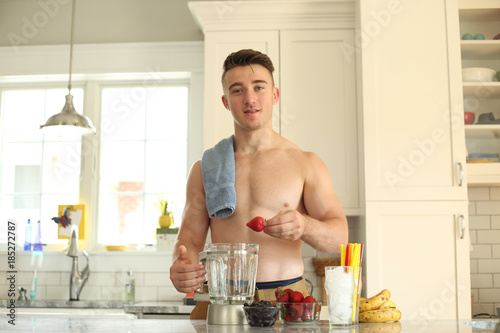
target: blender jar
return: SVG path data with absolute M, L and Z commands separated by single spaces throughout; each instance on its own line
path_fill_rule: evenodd
M 259 244 L 235 243 L 216 243 L 214 244 L 206 244 L 205 249 L 205 267 L 207 271 L 207 276 L 209 297 L 212 304 L 241 304 L 249 302 L 253 299 L 256 282 Z

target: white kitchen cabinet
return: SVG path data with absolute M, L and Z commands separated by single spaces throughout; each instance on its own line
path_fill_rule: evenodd
M 274 2 L 246 1 L 237 3 L 205 2 L 195 2 L 188 4 L 194 16 L 205 34 L 205 79 L 204 142 L 205 148 L 211 147 L 221 139 L 233 133 L 233 123 L 231 115 L 223 106 L 221 101 L 222 91 L 221 85 L 222 63 L 228 54 L 244 48 L 253 48 L 269 55 L 275 66 L 274 79 L 281 92 L 280 101 L 274 108 L 273 125 L 276 131 L 305 150 L 317 153 L 329 168 L 334 186 L 347 215 L 358 215 L 360 211 L 359 193 L 358 144 L 356 90 L 356 64 L 354 60 L 346 57 L 342 48 L 344 44 L 352 45 L 354 41 L 354 1 L 284 1 Z M 262 15 L 262 9 L 265 5 L 267 15 Z
M 500 33 L 500 4 L 489 0 L 471 1 L 460 0 L 459 4 L 460 34 L 457 38 L 467 33 L 473 35 L 480 34 L 484 35 L 485 40 L 461 40 L 462 68 L 481 67 L 490 68 L 496 71 L 500 71 L 500 40 L 493 40 L 493 37 Z M 465 126 L 467 150 L 469 154 L 500 154 L 500 124 L 491 125 L 477 124 L 478 117 L 484 113 L 492 113 L 496 119 L 500 119 L 500 82 L 496 81 L 492 82 L 463 82 L 464 110 L 476 114 L 475 124 Z M 500 163 L 467 163 L 468 186 L 500 185 Z
M 469 234 L 466 220 L 467 212 L 460 201 L 441 202 L 431 201 L 419 202 L 367 202 L 366 213 L 371 218 L 367 224 L 366 255 L 366 269 L 368 277 L 363 281 L 363 287 L 368 295 L 374 295 L 384 289 L 389 289 L 392 294 L 391 299 L 402 312 L 404 320 L 457 319 L 469 318 L 471 314 L 470 271 L 469 250 Z
M 461 73 L 458 8 L 456 0 L 430 0 L 399 2 L 388 2 L 381 0 L 360 0 L 360 31 L 364 32 L 364 44 L 360 45 L 362 71 L 363 131 L 365 190 L 365 215 L 361 218 L 365 226 L 366 251 L 364 291 L 368 297 L 386 288 L 392 291 L 395 304 L 402 310 L 404 319 L 418 319 L 424 322 L 429 319 L 466 319 L 471 317 L 471 298 L 470 285 L 466 162 Z
M 350 29 L 335 29 L 315 30 L 286 30 L 280 32 L 280 60 L 281 82 L 280 132 L 285 137 L 299 145 L 301 149 L 314 152 L 320 156 L 329 168 L 335 190 L 341 201 L 345 212 L 352 213 L 359 207 L 358 174 L 358 142 L 356 102 L 356 63 L 345 56 L 342 45 L 354 43 L 354 31 Z
M 458 31 L 458 18 L 456 2 L 443 0 L 435 1 L 430 0 L 400 3 L 399 7 L 390 7 L 388 2 L 378 1 L 361 1 L 361 30 L 364 34 L 364 43 L 360 47 L 362 54 L 365 179 L 366 183 L 366 200 L 372 201 L 411 200 L 465 200 L 467 195 L 466 179 L 462 177 L 466 161 L 462 102 L 459 42 L 456 38 Z

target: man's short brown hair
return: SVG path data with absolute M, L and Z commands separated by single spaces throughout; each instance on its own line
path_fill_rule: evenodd
M 248 66 L 253 64 L 257 64 L 262 66 L 266 68 L 271 74 L 273 78 L 274 66 L 271 60 L 267 55 L 255 50 L 249 49 L 242 49 L 242 50 L 229 54 L 224 62 L 223 66 L 222 83 L 225 76 L 228 71 L 236 67 L 243 66 Z M 274 83 L 274 77 L 273 79 L 273 85 Z

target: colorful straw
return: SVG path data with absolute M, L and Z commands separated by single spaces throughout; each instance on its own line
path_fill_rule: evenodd
M 364 244 L 354 243 L 350 243 L 346 245 L 341 244 L 341 266 L 346 266 L 361 267 L 364 251 Z M 352 321 L 354 321 L 356 314 L 358 305 L 357 300 L 358 287 L 360 279 L 360 271 L 358 268 L 358 275 L 356 280 L 354 293 L 353 298 L 353 308 Z

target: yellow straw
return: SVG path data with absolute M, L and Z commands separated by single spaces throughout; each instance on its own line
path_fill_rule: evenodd
M 346 262 L 345 264 L 345 254 L 346 256 L 345 245 L 343 244 L 341 244 L 341 261 L 340 266 L 345 266 Z
M 357 243 L 355 244 L 354 245 L 354 252 L 353 265 L 351 266 L 359 267 L 360 264 L 361 246 L 361 245 Z M 353 298 L 353 306 L 352 321 L 354 322 L 357 310 L 357 296 L 359 281 L 359 276 L 354 280 L 358 282 L 356 283 L 355 284 L 355 288 Z M 356 269 L 354 269 L 354 274 L 356 273 Z M 358 275 L 359 273 L 359 268 L 358 269 Z

